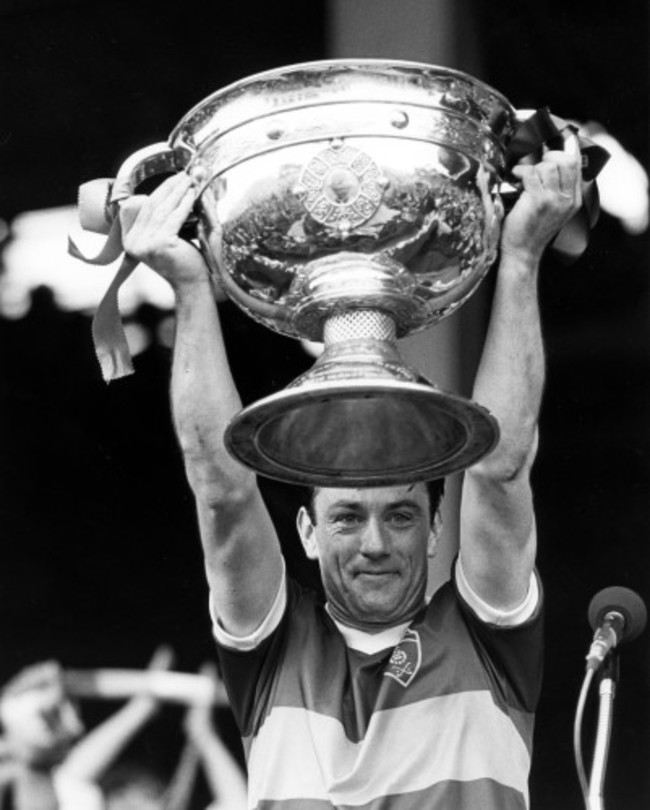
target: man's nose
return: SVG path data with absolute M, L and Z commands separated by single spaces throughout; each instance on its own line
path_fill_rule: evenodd
M 387 531 L 380 521 L 372 519 L 365 525 L 362 535 L 360 549 L 361 553 L 369 557 L 383 557 L 390 553 L 389 540 Z

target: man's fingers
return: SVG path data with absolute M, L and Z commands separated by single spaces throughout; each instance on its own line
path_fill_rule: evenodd
M 582 159 L 579 138 L 572 128 L 567 127 L 562 133 L 564 140 L 564 151 L 554 154 L 554 158 L 559 186 L 559 193 L 564 197 L 571 197 L 577 202 L 581 202 L 582 186 Z
M 194 179 L 185 172 L 181 172 L 168 178 L 159 185 L 149 196 L 152 208 L 164 214 L 173 211 L 180 205 L 190 192 L 194 196 Z
M 562 130 L 562 134 L 564 141 L 564 152 L 575 158 L 579 158 L 581 154 L 579 138 L 576 132 L 572 127 L 569 126 Z
M 118 203 L 120 222 L 124 233 L 130 231 L 139 215 L 144 205 L 147 201 L 146 195 L 134 195 L 122 200 Z
M 543 156 L 542 163 L 551 165 L 557 167 L 557 172 L 571 181 L 571 186 L 581 181 L 581 165 L 582 159 L 579 140 L 573 129 L 567 128 L 561 132 L 564 140 L 563 149 L 551 150 L 547 150 Z
M 537 185 L 541 185 L 538 171 L 537 170 L 537 164 L 519 164 L 512 168 L 512 174 L 522 181 L 526 187 L 530 184 Z
M 156 229 L 166 226 L 166 230 L 177 232 L 184 223 L 192 209 L 196 196 L 193 178 L 182 172 L 164 180 L 149 196 L 136 195 L 126 198 L 119 203 L 121 220 L 123 228 L 127 233 L 138 220 L 138 225 L 144 228 L 150 226 Z
M 568 128 L 563 133 L 565 140 L 565 152 L 572 161 L 572 168 L 573 174 L 570 180 L 572 179 L 571 190 L 575 195 L 576 199 L 581 203 L 582 199 L 582 155 L 578 136 L 573 129 Z
M 579 205 L 581 201 L 581 156 L 579 140 L 571 129 L 563 130 L 564 150 L 545 150 L 543 157 L 539 162 L 533 165 L 520 163 L 512 169 L 513 174 L 521 180 L 525 188 L 528 192 L 558 195 L 566 200 L 571 200 L 572 205 Z

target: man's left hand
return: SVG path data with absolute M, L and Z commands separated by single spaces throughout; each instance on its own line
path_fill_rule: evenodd
M 512 173 L 522 181 L 523 190 L 517 202 L 504 221 L 501 239 L 501 252 L 514 257 L 537 262 L 548 245 L 561 228 L 572 218 L 582 205 L 581 155 L 578 137 L 568 128 L 563 132 L 564 150 L 546 150 L 541 160 L 537 163 L 522 162 L 513 168 Z

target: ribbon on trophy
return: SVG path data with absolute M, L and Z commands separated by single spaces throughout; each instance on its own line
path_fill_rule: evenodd
M 88 256 L 69 238 L 68 251 L 73 257 L 97 266 L 105 266 L 114 262 L 123 254 L 122 236 L 118 211 L 119 202 L 131 193 L 111 179 L 96 179 L 83 184 L 79 190 L 78 208 L 80 224 L 83 230 L 104 234 L 107 238 L 101 250 L 95 256 Z M 119 310 L 119 289 L 139 263 L 134 257 L 124 254 L 116 274 L 97 308 L 92 325 L 93 342 L 103 378 L 107 382 L 132 374 L 134 369 Z M 562 263 L 569 264 L 577 260 L 587 247 L 590 229 L 595 225 L 599 214 L 599 201 L 596 177 L 609 158 L 607 151 L 583 136 L 578 135 L 582 159 L 582 207 L 557 235 L 549 249 Z M 578 127 L 551 114 L 547 107 L 538 110 L 520 124 L 509 141 L 505 153 L 506 180 L 502 186 L 501 195 L 507 212 L 514 204 L 522 191 L 518 181 L 509 172 L 522 158 L 540 159 L 544 148 L 562 148 L 563 138 L 562 131 L 569 128 L 576 133 Z
M 132 374 L 134 369 L 130 352 L 119 309 L 119 289 L 140 262 L 124 252 L 119 268 L 98 306 L 92 321 L 92 334 L 95 351 L 104 380 L 108 382 Z M 99 253 L 93 256 L 83 253 L 72 239 L 68 237 L 68 251 L 70 255 L 87 263 L 99 266 L 106 266 L 116 261 L 123 253 L 121 224 L 116 208 L 117 200 L 113 198 L 113 179 L 95 179 L 82 185 L 79 190 L 78 207 L 80 224 L 83 230 L 108 235 Z

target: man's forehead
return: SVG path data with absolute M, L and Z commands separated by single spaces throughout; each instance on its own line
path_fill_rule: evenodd
M 417 501 L 428 498 L 426 487 L 423 483 L 411 483 L 391 486 L 350 488 L 328 487 L 320 487 L 315 490 L 314 496 L 317 504 L 325 508 L 337 503 L 385 504 L 410 500 Z

